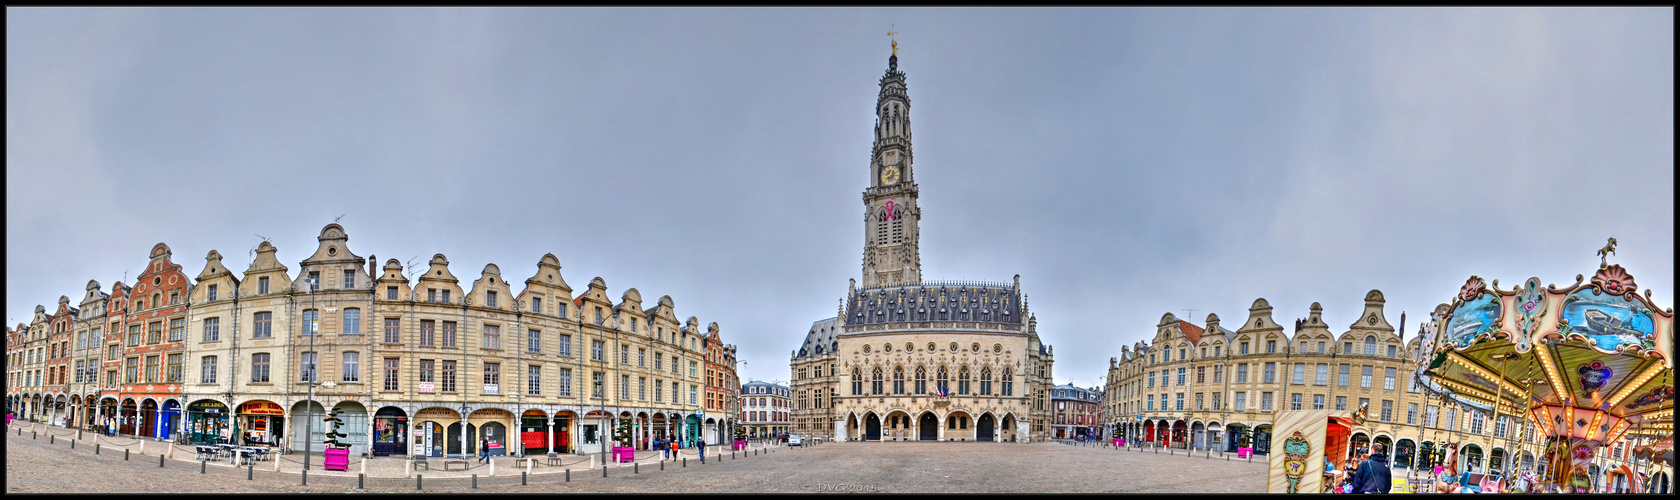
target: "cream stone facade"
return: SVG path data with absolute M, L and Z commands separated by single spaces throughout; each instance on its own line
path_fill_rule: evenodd
M 854 280 L 835 317 L 817 321 L 790 359 L 793 434 L 842 440 L 1030 441 L 1045 438 L 1049 430 L 1052 350 L 1040 341 L 1017 276 L 1013 283 L 923 281 L 919 253 L 919 187 L 915 184 L 907 88 L 895 54 L 880 82 L 869 186 L 864 192 L 863 289 Z
M 1335 334 L 1323 320 L 1321 305 L 1312 303 L 1309 313 L 1291 333 L 1272 319 L 1272 307 L 1263 299 L 1254 300 L 1246 320 L 1234 331 L 1222 327 L 1217 314 L 1208 314 L 1205 328 L 1168 314 L 1163 315 L 1152 340 L 1122 349 L 1121 357 L 1111 359 L 1104 402 L 1111 418 L 1104 432 L 1110 437 L 1180 448 L 1237 451 L 1239 447 L 1252 447 L 1258 455 L 1270 449 L 1272 423 L 1280 410 L 1292 409 L 1367 410 L 1367 420 L 1353 429 L 1352 444 L 1358 450 L 1375 441 L 1385 444 L 1394 465 L 1406 470 L 1419 463 L 1427 468 L 1432 462 L 1416 459 L 1453 442 L 1459 450 L 1460 463 L 1475 473 L 1501 468 L 1510 457 L 1520 457 L 1519 466 L 1534 471 L 1541 436 L 1519 416 L 1486 414 L 1439 400 L 1418 379 L 1421 335 L 1406 341 L 1385 318 L 1381 291 L 1369 291 L 1358 319 L 1343 332 Z
M 718 442 L 732 417 L 734 390 L 707 391 L 706 379 L 735 384 L 734 345 L 725 344 L 717 322 L 702 330 L 699 318 L 678 319 L 672 298 L 664 295 L 644 310 L 641 292 L 627 288 L 615 304 L 600 277 L 574 295 L 554 254 L 544 255 L 518 291 L 491 263 L 465 288 L 441 253 L 412 275 L 395 259 L 376 269 L 377 259 L 352 253 L 343 227 L 330 223 L 319 232 L 318 246 L 294 275 L 276 259 L 277 247 L 262 241 L 242 277 L 226 267 L 221 253 L 211 250 L 195 279 L 172 279 L 167 245 L 154 246 L 143 291 L 117 282 L 108 296 L 91 281 L 79 309 L 62 297 L 57 315 L 38 307 L 33 323 L 7 330 L 8 404 L 21 418 L 67 418 L 90 429 L 197 442 L 227 442 L 278 445 L 290 451 L 323 450 L 326 414 L 337 410 L 351 452 L 360 455 L 473 455 L 486 440 L 491 455 L 557 452 L 603 452 L 611 428 L 629 422 L 637 448 L 646 448 L 655 437 Z M 183 344 L 181 363 L 136 363 L 148 355 L 162 361 L 174 342 Z M 180 383 L 178 394 L 156 394 L 172 387 L 148 382 L 166 377 Z M 705 412 L 707 395 L 717 408 Z

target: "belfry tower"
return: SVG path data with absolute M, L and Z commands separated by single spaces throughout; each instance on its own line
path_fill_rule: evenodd
M 919 251 L 919 222 L 921 215 L 917 202 L 918 188 L 914 181 L 912 138 L 909 116 L 910 103 L 907 93 L 904 73 L 897 69 L 896 41 L 888 69 L 880 81 L 874 144 L 872 150 L 870 186 L 862 194 L 865 211 L 865 238 L 862 280 L 865 287 L 900 284 L 916 284 L 921 282 Z

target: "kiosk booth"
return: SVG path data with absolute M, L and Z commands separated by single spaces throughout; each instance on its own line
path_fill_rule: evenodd
M 1276 438 L 1271 440 L 1268 461 L 1267 493 L 1320 493 L 1332 486 L 1347 472 L 1338 467 L 1335 473 L 1327 473 L 1325 468 L 1326 460 L 1333 464 L 1342 464 L 1347 459 L 1349 434 L 1356 424 L 1349 412 L 1340 410 L 1288 410 L 1279 412 L 1273 427 Z

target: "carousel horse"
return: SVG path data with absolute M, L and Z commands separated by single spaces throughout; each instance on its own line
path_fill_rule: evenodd
M 1476 493 L 1481 485 L 1472 485 L 1462 484 L 1462 480 L 1466 475 L 1461 472 L 1458 466 L 1458 448 L 1457 443 L 1444 443 L 1445 456 L 1442 476 L 1436 486 L 1436 492 L 1444 494 L 1461 493 Z

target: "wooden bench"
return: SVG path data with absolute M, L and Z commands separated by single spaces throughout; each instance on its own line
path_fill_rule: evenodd
M 430 471 L 429 462 L 426 458 L 417 457 L 417 458 L 410 459 L 414 470 L 418 470 L 422 468 Z
M 468 468 L 468 462 L 464 460 L 447 460 L 444 465 L 446 471 L 451 470 L 450 467 L 452 465 L 460 465 L 463 471 Z

